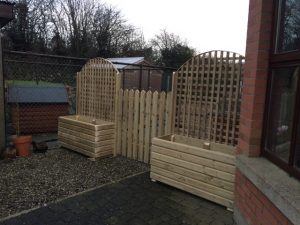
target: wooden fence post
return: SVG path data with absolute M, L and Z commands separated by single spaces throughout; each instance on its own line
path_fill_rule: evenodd
M 134 101 L 134 117 L 133 134 L 133 159 L 137 160 L 138 154 L 138 135 L 139 123 L 139 119 L 140 111 L 139 113 L 140 106 L 139 97 L 140 99 L 140 94 L 138 90 L 136 92 L 135 90 Z
M 116 141 L 117 145 L 116 150 L 117 150 L 117 154 L 121 154 L 122 152 L 122 120 L 122 115 L 123 109 L 122 111 L 123 97 L 123 90 L 121 89 L 119 90 L 118 105 L 118 113 L 117 117 L 118 117 L 116 121 L 117 121 L 117 130 L 116 135 L 117 139 Z
M 122 146 L 121 144 L 122 151 L 122 155 L 125 156 L 127 155 L 127 128 L 128 110 L 128 90 L 124 90 L 124 94 L 123 99 L 124 99 L 123 104 L 122 123 Z
M 147 163 L 149 162 L 150 147 L 150 143 L 151 127 L 151 108 L 152 92 L 150 91 L 148 91 L 146 95 L 146 111 L 145 116 L 146 114 L 145 121 L 145 140 L 144 145 L 145 143 L 144 152 L 144 162 Z
M 113 155 L 115 156 L 117 155 L 119 150 L 118 139 L 118 133 L 120 124 L 118 124 L 119 115 L 120 111 L 119 113 L 120 108 L 119 107 L 121 99 L 118 97 L 120 97 L 119 93 L 121 89 L 120 90 L 121 77 L 120 73 L 117 73 L 115 79 L 116 79 L 115 94 L 115 103 L 114 107 L 115 111 L 115 131 L 114 138 L 115 142 L 114 146 Z
M 128 158 L 132 158 L 133 156 L 132 140 L 133 138 L 133 116 L 134 110 L 133 112 L 134 106 L 134 90 L 131 89 L 129 92 L 128 102 L 128 115 L 127 124 L 128 122 L 127 129 L 128 127 L 127 132 L 127 156 Z
M 166 122 L 165 126 L 165 130 L 164 135 L 171 134 L 172 126 L 172 122 L 173 100 L 173 96 L 174 98 L 173 92 L 169 92 L 167 93 L 166 106 L 166 115 L 165 122 Z
M 140 113 L 139 133 L 139 144 L 138 155 L 138 159 L 139 161 L 143 161 L 144 157 L 144 121 L 145 117 L 144 113 L 145 107 L 145 96 L 146 92 L 143 90 L 141 91 L 140 100 L 140 108 L 139 115 Z
M 171 117 L 170 121 L 171 119 L 171 125 L 170 123 L 171 129 L 171 133 L 175 133 L 175 124 L 176 108 L 176 100 L 177 84 L 177 73 L 175 72 L 173 72 L 172 81 L 172 108 L 171 112 L 172 111 Z
M 159 103 L 159 115 L 158 132 L 158 136 L 162 136 L 164 132 L 164 127 L 165 111 L 165 99 L 166 95 L 165 92 L 161 92 L 160 94 Z

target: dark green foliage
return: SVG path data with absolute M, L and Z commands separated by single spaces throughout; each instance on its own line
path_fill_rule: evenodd
M 169 48 L 162 49 L 161 52 L 161 61 L 163 65 L 167 67 L 171 67 L 178 68 L 194 55 L 194 50 L 188 47 L 189 46 L 184 46 L 180 44 L 178 44 L 173 47 L 169 49 Z
M 50 46 L 49 46 L 51 53 L 55 54 L 56 55 L 65 55 L 67 53 L 67 49 L 65 40 L 62 38 L 58 32 L 55 32 L 55 33 L 50 42 Z
M 181 40 L 181 39 L 178 35 L 171 33 L 168 32 L 164 29 L 151 40 L 152 45 L 155 49 L 155 61 L 159 64 L 163 66 L 169 67 L 178 68 L 195 54 L 195 50 L 187 45 L 186 41 Z

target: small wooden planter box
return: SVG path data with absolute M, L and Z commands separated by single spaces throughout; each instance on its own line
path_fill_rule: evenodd
M 93 118 L 84 116 L 74 115 L 70 116 L 59 117 L 58 136 L 59 141 L 61 144 L 61 146 L 78 152 L 90 157 L 93 158 L 108 156 L 113 154 L 114 140 L 114 123 L 101 120 L 98 119 L 93 121 Z
M 152 141 L 151 154 L 151 179 L 159 181 L 183 190 L 209 200 L 225 206 L 230 209 L 233 209 L 234 191 L 235 167 L 235 148 L 230 146 L 214 143 L 208 143 L 202 140 L 175 135 L 170 135 L 159 138 L 154 138 Z

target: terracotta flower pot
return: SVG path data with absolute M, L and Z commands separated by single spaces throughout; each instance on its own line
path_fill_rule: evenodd
M 18 136 L 14 138 L 14 144 L 17 151 L 17 155 L 21 157 L 25 157 L 29 156 L 31 152 L 30 153 L 32 141 L 32 136 Z

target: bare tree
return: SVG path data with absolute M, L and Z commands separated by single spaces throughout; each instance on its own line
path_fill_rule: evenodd
M 186 45 L 187 43 L 180 38 L 180 36 L 173 33 L 169 33 L 166 29 L 163 29 L 159 34 L 155 35 L 153 39 L 150 41 L 153 47 L 154 47 L 159 50 L 166 49 L 170 49 L 174 47 L 179 44 L 182 45 Z
M 177 68 L 187 60 L 192 57 L 195 52 L 195 50 L 187 45 L 187 42 L 182 40 L 178 35 L 171 33 L 168 32 L 164 29 L 158 34 L 150 41 L 154 49 L 154 58 L 156 62 L 157 63 L 164 66 L 172 67 Z
M 95 0 L 18 0 L 15 8 L 16 18 L 11 25 L 5 28 L 7 35 L 7 47 L 16 50 L 20 50 L 42 52 L 48 52 L 56 54 L 68 55 L 84 57 L 92 57 L 99 56 L 106 57 L 129 56 L 144 56 L 152 60 L 153 48 L 160 50 L 173 47 L 179 43 L 183 43 L 177 35 L 171 34 L 164 30 L 154 38 L 151 44 L 147 44 L 144 39 L 143 33 L 132 25 L 128 24 L 120 10 L 106 4 L 101 4 Z
M 49 12 L 49 5 L 51 0 L 20 0 L 16 2 L 15 9 L 16 18 L 5 30 L 8 37 L 12 43 L 13 47 L 18 50 L 35 50 L 41 52 L 47 52 L 48 43 L 50 39 L 48 31 L 48 26 L 50 21 Z
M 130 41 L 134 35 L 135 28 L 132 26 L 126 24 L 126 20 L 122 16 L 120 11 L 116 9 L 111 6 L 104 5 L 100 5 L 97 9 L 94 16 L 93 25 L 93 30 L 92 32 L 97 44 L 98 49 L 100 54 L 106 57 L 111 57 L 120 55 L 122 50 L 122 46 Z
M 96 5 L 94 0 L 59 0 L 59 8 L 63 11 L 59 11 L 59 13 L 63 12 L 63 14 L 66 18 L 66 21 L 60 21 L 60 23 L 56 23 L 58 26 L 61 22 L 64 28 L 59 28 L 63 30 L 67 28 L 67 32 L 69 35 L 68 40 L 70 43 L 70 47 L 72 55 L 78 56 L 83 54 L 87 50 L 89 43 L 89 36 L 93 19 L 95 13 Z M 56 17 L 58 20 L 58 16 Z M 61 20 L 62 17 L 59 18 Z

